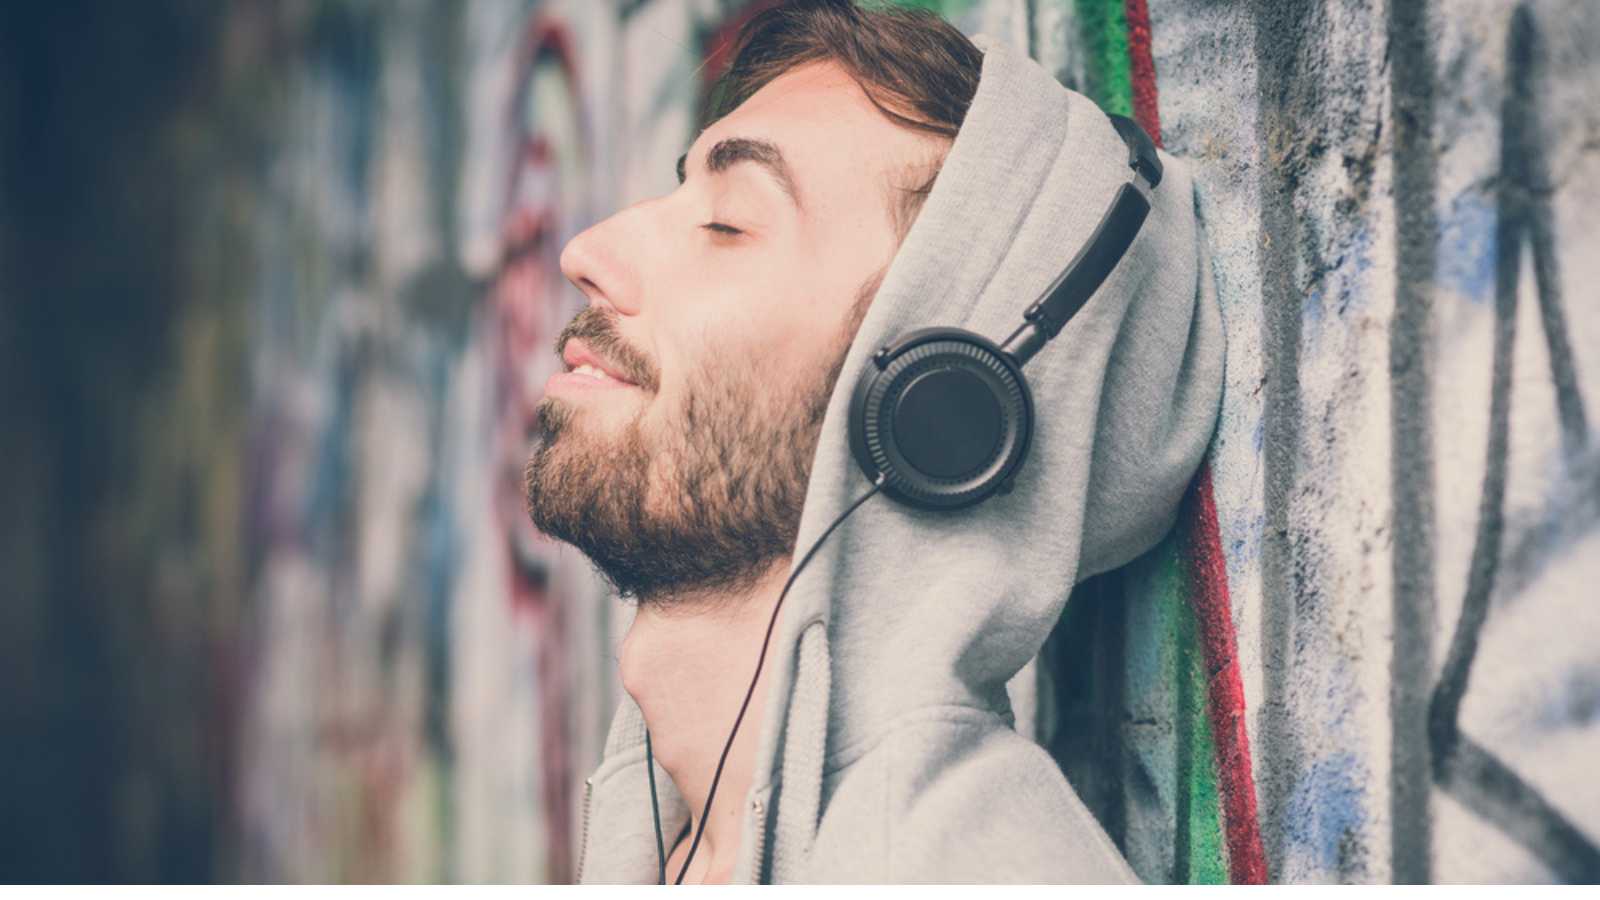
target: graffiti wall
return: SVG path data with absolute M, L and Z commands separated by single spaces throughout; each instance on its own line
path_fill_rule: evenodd
M 567 881 L 573 877 L 577 801 L 618 697 L 613 650 L 621 615 L 578 555 L 532 531 L 522 510 L 520 473 L 555 334 L 582 301 L 555 266 L 567 239 L 620 206 L 665 192 L 735 28 L 766 0 L 478 0 L 463 4 L 337 0 L 282 6 L 239 0 L 188 26 L 195 50 L 142 75 L 212 86 L 149 101 L 145 168 L 178 191 L 112 195 L 109 209 L 143 209 L 163 195 L 193 227 L 167 235 L 166 300 L 121 313 L 148 330 L 148 379 L 109 381 L 70 337 L 78 320 L 16 306 L 4 318 L 5 366 L 38 364 L 52 393 L 7 420 L 17 513 L 7 513 L 3 558 L 39 604 L 17 607 L 11 684 L 53 682 L 64 713 L 8 712 L 7 733 L 49 727 L 6 778 L 94 769 L 70 808 L 103 818 L 92 831 L 8 835 L 20 877 L 50 878 L 52 853 L 80 841 L 125 848 L 98 856 L 93 878 L 282 881 Z M 1168 882 L 1600 881 L 1600 789 L 1584 769 L 1600 752 L 1600 450 L 1591 420 L 1600 391 L 1600 188 L 1600 7 L 1583 0 L 1464 0 L 1376 5 L 1345 0 L 951 0 L 925 3 L 964 29 L 1010 40 L 1110 110 L 1136 116 L 1167 150 L 1192 160 L 1227 330 L 1229 360 L 1221 423 L 1175 534 L 1140 561 L 1080 585 L 1018 701 L 1039 711 L 1031 724 L 1145 880 Z M 49 274 L 17 265 L 46 238 L 14 236 L 50 199 L 24 177 L 45 155 L 14 149 L 4 158 L 11 212 L 0 220 L 19 287 L 47 290 Z M 91 465 L 85 441 L 119 425 L 134 429 L 123 452 L 163 459 L 93 492 L 51 466 Z M 142 600 L 119 618 L 59 602 L 114 584 Z M 87 570 L 65 551 L 29 563 L 52 536 L 83 531 L 104 546 Z M 69 55 L 118 46 L 110 26 L 44 46 Z M 132 90 L 106 78 L 104 108 L 78 91 L 67 110 L 95 114 Z M 75 492 L 58 520 L 37 524 L 52 489 Z M 33 101 L 0 93 L 5 123 L 24 123 Z M 83 667 L 57 671 L 36 648 L 65 648 Z M 103 686 L 155 672 L 157 693 Z M 78 749 L 49 761 L 57 737 Z
M 1202 881 L 1600 880 L 1600 808 L 1578 774 L 1597 746 L 1593 594 L 1596 479 L 1586 407 L 1600 383 L 1583 359 L 1600 351 L 1582 299 L 1595 220 L 1581 173 L 1596 167 L 1595 66 L 1596 9 L 1583 3 L 1269 3 L 1246 5 L 1074 3 L 1089 86 L 1105 104 L 1125 103 L 1175 152 L 1195 161 L 1230 346 L 1223 415 L 1207 467 L 1192 490 L 1179 534 L 1145 559 L 1083 592 L 1057 637 L 1057 673 L 1077 690 L 1042 708 L 1062 712 L 1063 735 L 1053 745 L 1146 879 Z

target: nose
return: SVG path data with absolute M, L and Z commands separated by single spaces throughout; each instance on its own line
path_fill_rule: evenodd
M 585 294 L 591 305 L 608 308 L 621 315 L 637 315 L 640 304 L 640 271 L 636 250 L 648 244 L 628 235 L 637 228 L 637 207 L 629 207 L 586 229 L 571 239 L 560 254 L 559 265 L 563 275 Z

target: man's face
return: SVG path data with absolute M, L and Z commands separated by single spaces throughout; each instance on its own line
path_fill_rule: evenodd
M 745 586 L 792 550 L 823 412 L 845 352 L 898 242 L 891 209 L 948 142 L 892 124 L 836 64 L 816 62 L 776 78 L 698 136 L 681 165 L 682 183 L 673 193 L 626 208 L 575 237 L 561 255 L 561 269 L 590 301 L 557 340 L 570 371 L 552 376 L 538 411 L 544 438 L 528 463 L 528 510 L 539 529 L 582 550 L 624 595 L 653 600 Z M 594 365 L 630 383 L 587 375 L 579 363 Z

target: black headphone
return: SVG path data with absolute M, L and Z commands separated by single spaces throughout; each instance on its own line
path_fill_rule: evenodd
M 1151 207 L 1137 183 L 1141 179 L 1151 190 L 1161 182 L 1163 168 L 1152 140 L 1134 120 L 1113 114 L 1109 118 L 1128 147 L 1134 179 L 1122 186 L 1090 239 L 1064 271 L 1024 313 L 1024 322 L 1001 346 L 976 333 L 948 326 L 916 329 L 879 349 L 860 375 L 851 402 L 850 439 L 853 455 L 869 479 L 882 482 L 882 492 L 908 505 L 929 510 L 969 507 L 996 493 L 1008 494 L 1029 450 L 1034 418 L 1033 400 L 1021 367 L 1080 310 L 1119 262 L 1138 233 Z
M 1033 430 L 1033 401 L 1021 368 L 1084 306 L 1125 254 L 1148 215 L 1150 204 L 1139 184 L 1153 190 L 1162 180 L 1162 166 L 1153 142 L 1139 125 L 1129 118 L 1113 115 L 1108 116 L 1127 146 L 1134 179 L 1122 186 L 1089 240 L 1065 270 L 1024 314 L 1024 323 L 1001 345 L 963 328 L 937 327 L 915 330 L 877 350 L 859 378 L 851 403 L 850 438 L 853 454 L 874 486 L 848 506 L 820 535 L 792 571 L 775 603 L 751 682 L 721 754 L 691 844 L 674 883 L 681 883 L 698 848 L 726 760 L 753 695 L 782 603 L 794 581 L 826 539 L 848 516 L 879 491 L 917 508 L 936 510 L 969 507 L 996 493 L 1008 493 L 1026 456 Z M 655 785 L 653 751 L 648 729 L 645 734 L 646 762 L 658 855 L 658 883 L 666 884 L 666 857 Z

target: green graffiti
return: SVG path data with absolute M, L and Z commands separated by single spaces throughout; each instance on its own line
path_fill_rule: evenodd
M 1123 603 L 1148 605 L 1154 615 L 1129 619 L 1155 630 L 1155 634 L 1128 636 L 1130 647 L 1143 646 L 1155 651 L 1155 669 L 1142 669 L 1136 661 L 1128 673 L 1126 705 L 1129 710 L 1165 707 L 1172 715 L 1172 870 L 1166 876 L 1176 883 L 1220 884 L 1229 882 L 1215 762 L 1215 744 L 1208 713 L 1209 679 L 1197 635 L 1195 615 L 1189 600 L 1195 591 L 1175 532 L 1128 568 Z M 1078 48 L 1084 57 L 1085 92 L 1110 113 L 1133 115 L 1133 91 L 1126 12 L 1123 0 L 1073 0 Z M 1159 873 L 1140 872 L 1146 879 Z
M 1209 681 L 1197 636 L 1195 616 L 1188 600 L 1195 588 L 1186 576 L 1186 569 L 1179 554 L 1172 552 L 1170 539 L 1163 547 L 1162 567 L 1171 571 L 1170 580 L 1178 588 L 1159 599 L 1175 627 L 1172 632 L 1176 705 L 1178 709 L 1178 767 L 1174 881 L 1193 884 L 1226 884 L 1228 880 L 1223 848 L 1214 741 L 1207 712 Z
M 964 13 L 973 6 L 976 0 L 893 0 L 888 5 L 892 5 L 910 9 L 921 9 L 936 13 L 947 18 Z
M 1146 881 L 1204 884 L 1228 883 L 1213 741 L 1208 713 L 1208 677 L 1197 637 L 1197 624 L 1189 598 L 1194 590 L 1182 552 L 1180 536 L 1174 532 L 1123 570 L 1121 602 L 1129 606 L 1124 710 L 1128 721 L 1143 724 L 1128 735 L 1128 751 L 1155 783 L 1164 820 L 1145 819 L 1142 827 L 1172 852 L 1152 854 L 1147 840 L 1142 853 L 1130 847 L 1130 859 Z
M 1132 89 L 1125 9 L 1121 0 L 1076 0 L 1075 7 L 1080 44 L 1085 56 L 1085 92 L 1110 113 L 1132 116 Z

